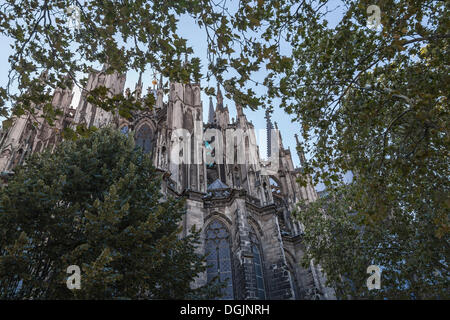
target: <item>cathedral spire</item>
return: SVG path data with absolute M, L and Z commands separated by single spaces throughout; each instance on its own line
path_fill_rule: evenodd
M 223 97 L 220 89 L 220 85 L 221 84 L 217 83 L 217 106 L 216 106 L 219 110 L 223 108 Z
M 238 118 L 243 117 L 245 116 L 243 112 L 243 109 L 241 104 L 237 103 L 236 104 L 236 108 L 237 116 Z
M 278 140 L 280 150 L 283 150 L 284 149 L 281 133 L 279 130 L 277 122 L 276 121 L 274 122 L 277 136 L 277 142 Z
M 209 100 L 209 107 L 208 122 L 209 124 L 213 124 L 214 122 L 214 117 L 215 113 L 213 104 L 212 97 L 210 97 Z
M 141 97 L 142 89 L 143 85 L 142 84 L 142 72 L 140 72 L 138 81 L 135 88 L 135 98 L 138 99 Z
M 267 109 L 265 115 L 266 120 L 267 140 L 267 157 L 270 158 L 271 154 L 272 147 L 271 146 L 271 134 L 273 127 L 271 120 L 271 115 L 269 111 L 269 109 Z
M 296 144 L 297 154 L 298 154 L 301 166 L 304 167 L 306 163 L 306 160 L 304 152 L 303 147 L 302 147 L 297 134 L 294 134 L 294 136 L 296 140 Z
M 215 116 L 215 122 L 219 127 L 224 128 L 229 124 L 229 112 L 227 107 L 223 105 L 223 98 L 219 83 L 217 83 L 217 100 Z

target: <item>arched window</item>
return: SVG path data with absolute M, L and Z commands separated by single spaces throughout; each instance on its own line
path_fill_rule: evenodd
M 264 281 L 263 262 L 259 241 L 255 234 L 253 230 L 250 232 L 251 248 L 253 255 L 253 264 L 255 276 L 256 288 L 256 295 L 257 299 L 264 300 L 266 299 L 266 294 Z
M 185 88 L 185 99 L 184 99 L 186 104 L 188 105 L 192 105 L 193 104 L 193 100 L 192 98 L 193 94 L 192 89 L 190 85 L 186 85 Z
M 136 139 L 135 137 L 136 142 L 136 146 L 141 147 L 144 153 L 148 153 L 151 152 L 152 146 L 152 133 L 150 128 L 147 124 L 143 124 L 139 129 L 136 134 Z
M 207 271 L 207 278 L 208 282 L 218 275 L 219 282 L 223 282 L 227 281 L 227 286 L 224 290 L 222 299 L 234 299 L 233 291 L 232 268 L 230 245 L 230 237 L 228 231 L 222 223 L 216 220 L 210 224 L 206 230 L 206 241 L 205 245 L 206 251 L 208 268 Z

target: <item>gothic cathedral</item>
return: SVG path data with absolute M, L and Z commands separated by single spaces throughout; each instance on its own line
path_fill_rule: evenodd
M 82 123 L 89 127 L 115 126 L 125 134 L 133 134 L 137 145 L 152 156 L 154 166 L 164 175 L 163 194 L 186 198 L 187 212 L 183 219 L 184 234 L 194 225 L 203 230 L 201 250 L 207 253 L 209 267 L 206 273 L 199 277 L 194 285 L 199 285 L 218 275 L 222 279 L 229 279 L 224 299 L 334 299 L 333 290 L 325 286 L 325 278 L 319 266 L 311 262 L 308 268 L 303 268 L 300 263 L 304 250 L 301 225 L 290 216 L 300 198 L 308 202 L 317 200 L 317 194 L 312 184 L 302 187 L 296 181 L 303 170 L 294 167 L 290 150 L 283 147 L 281 136 L 278 132 L 275 139 L 268 138 L 268 152 L 272 151 L 271 143 L 277 143 L 277 168 L 271 172 L 264 171 L 255 137 L 255 127 L 247 119 L 242 107 L 236 103 L 237 118 L 230 121 L 228 107 L 223 105 L 223 97 L 218 89 L 216 107 L 210 97 L 208 123 L 203 123 L 203 108 L 200 84 L 170 83 L 168 102 L 163 102 L 164 94 L 161 82 L 149 91 L 156 97 L 156 105 L 152 110 L 136 112 L 130 121 L 91 105 L 87 100 L 85 92 L 100 86 L 106 86 L 112 94 L 123 94 L 126 77 L 117 73 L 106 74 L 105 69 L 91 73 L 76 109 L 71 108 L 73 93 L 71 88 L 55 89 L 52 104 L 64 113 L 52 128 L 42 119 L 38 105 L 33 122 L 30 115 L 17 116 L 7 130 L 0 130 L 0 172 L 3 177 L 13 174 L 14 167 L 24 163 L 30 154 L 53 149 L 62 139 L 61 130 Z M 198 161 L 177 163 L 173 161 L 172 145 L 177 137 L 173 133 L 178 129 L 187 130 L 188 134 L 193 135 L 195 130 L 205 134 Z M 215 151 L 212 144 L 238 148 L 245 146 L 244 161 L 236 161 Z M 142 82 L 140 77 L 135 92 L 135 99 L 141 99 Z M 271 120 L 267 113 L 267 131 L 273 131 Z M 206 153 L 215 155 L 214 161 L 207 161 Z M 304 161 L 303 153 L 299 152 L 300 162 Z M 36 118 L 39 124 L 37 128 L 33 123 Z M 254 155 L 251 162 L 248 154 Z M 230 136 L 229 132 L 240 132 Z

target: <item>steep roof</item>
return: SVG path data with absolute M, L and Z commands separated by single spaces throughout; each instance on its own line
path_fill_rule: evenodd
M 210 184 L 207 188 L 208 191 L 212 190 L 221 189 L 228 189 L 230 188 L 219 179 L 216 179 L 215 181 Z

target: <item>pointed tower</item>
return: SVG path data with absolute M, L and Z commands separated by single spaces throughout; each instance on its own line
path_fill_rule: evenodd
M 236 107 L 237 117 L 238 119 L 242 117 L 245 117 L 245 114 L 243 112 L 243 108 L 241 104 L 237 103 L 236 102 Z
M 163 107 L 163 98 L 164 94 L 163 87 L 163 79 L 162 74 L 161 72 L 159 81 L 157 85 L 156 104 L 155 102 L 156 109 L 162 109 Z
M 209 107 L 208 120 L 208 124 L 213 124 L 214 122 L 215 113 L 213 104 L 212 97 L 210 97 L 209 100 Z
M 248 123 L 247 119 L 243 111 L 243 108 L 241 104 L 237 103 L 236 104 L 236 114 L 237 112 L 236 120 L 237 124 L 242 128 L 246 127 Z
M 273 128 L 273 126 L 271 120 L 271 116 L 269 110 L 266 110 L 265 118 L 266 118 L 267 144 L 267 157 L 270 158 L 271 154 L 272 147 L 271 144 L 271 132 Z
M 284 150 L 284 146 L 283 145 L 281 133 L 278 127 L 278 125 L 276 121 L 273 123 L 275 124 L 276 136 L 278 140 L 279 146 L 279 150 Z
M 142 81 L 142 72 L 140 72 L 138 81 L 135 87 L 135 99 L 137 100 L 141 98 L 142 90 L 143 86 Z
M 220 89 L 220 85 L 221 84 L 217 83 L 217 104 L 216 108 L 220 110 L 221 109 L 223 108 L 223 98 L 222 93 Z
M 220 89 L 220 85 L 218 83 L 217 92 L 217 96 L 216 113 L 215 111 L 216 119 L 216 123 L 219 127 L 224 128 L 226 128 L 229 123 L 229 113 L 228 108 L 223 106 L 223 98 L 222 93 Z

